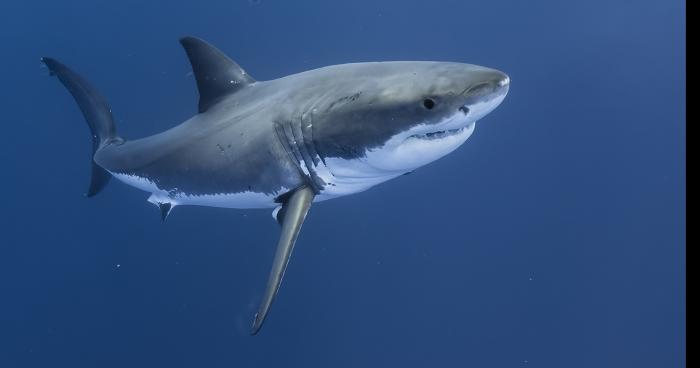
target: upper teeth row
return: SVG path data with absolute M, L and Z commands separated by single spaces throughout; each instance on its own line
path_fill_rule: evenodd
M 437 138 L 441 138 L 447 135 L 449 135 L 457 133 L 463 129 L 464 128 L 460 128 L 458 129 L 454 129 L 438 131 L 425 133 L 423 134 L 418 134 L 414 135 L 415 137 L 420 138 L 426 138 L 430 139 Z

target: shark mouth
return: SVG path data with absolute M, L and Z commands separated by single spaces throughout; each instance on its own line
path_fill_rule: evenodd
M 431 132 L 419 134 L 414 134 L 408 137 L 408 139 L 412 138 L 416 139 L 425 140 L 437 140 L 452 136 L 457 135 L 464 131 L 467 128 L 465 127 L 455 129 L 443 130 Z

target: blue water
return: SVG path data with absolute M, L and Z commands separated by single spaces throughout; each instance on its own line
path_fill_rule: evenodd
M 271 0 L 186 1 L 43 1 L 5 1 L 0 7 L 2 86 L 2 195 L 0 259 L 0 367 L 681 367 L 685 365 L 685 157 L 686 87 L 685 6 L 683 1 L 397 1 L 293 1 Z M 122 136 L 136 138 L 163 131 L 195 113 L 197 91 L 178 38 L 191 33 L 219 46 L 260 81 L 322 66 L 356 61 L 429 60 L 468 62 L 501 69 L 512 77 L 510 94 L 501 106 L 477 125 L 476 132 L 462 148 L 437 162 L 364 193 L 314 205 L 303 230 L 277 300 L 260 335 L 249 337 L 248 330 L 263 290 L 279 230 L 267 211 L 178 207 L 164 225 L 145 194 L 115 181 L 95 199 L 83 198 L 88 182 L 90 139 L 80 112 L 62 86 L 39 65 L 40 56 L 54 56 L 90 79 L 112 103 Z

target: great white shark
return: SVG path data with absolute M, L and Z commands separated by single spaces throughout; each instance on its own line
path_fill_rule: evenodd
M 269 81 L 257 81 L 218 49 L 198 38 L 186 37 L 180 40 L 191 63 L 199 93 L 198 113 L 178 126 L 147 138 L 127 140 L 117 134 L 111 108 L 106 101 L 86 80 L 58 61 L 46 57 L 41 60 L 73 95 L 91 131 L 93 152 L 91 181 L 86 195 L 90 197 L 100 192 L 112 177 L 150 193 L 148 201 L 158 206 L 164 220 L 175 206 L 194 205 L 245 209 L 272 208 L 274 218 L 281 224 L 281 233 L 266 289 L 252 325 L 251 334 L 260 330 L 278 290 L 301 227 L 312 203 L 361 192 L 381 183 L 413 171 L 452 152 L 470 137 L 477 121 L 495 109 L 504 99 L 509 89 L 510 78 L 501 71 L 475 65 L 446 62 L 373 62 L 336 65 L 304 72 Z

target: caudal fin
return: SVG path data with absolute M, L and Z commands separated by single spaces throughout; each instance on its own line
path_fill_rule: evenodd
M 117 135 L 113 117 L 108 103 L 86 80 L 61 63 L 51 58 L 45 57 L 40 60 L 48 67 L 51 75 L 56 76 L 72 95 L 80 108 L 90 129 L 93 145 L 93 154 L 102 147 L 121 140 Z M 91 163 L 92 167 L 91 180 L 86 196 L 91 197 L 100 192 L 107 185 L 112 175 L 94 162 L 91 156 Z

